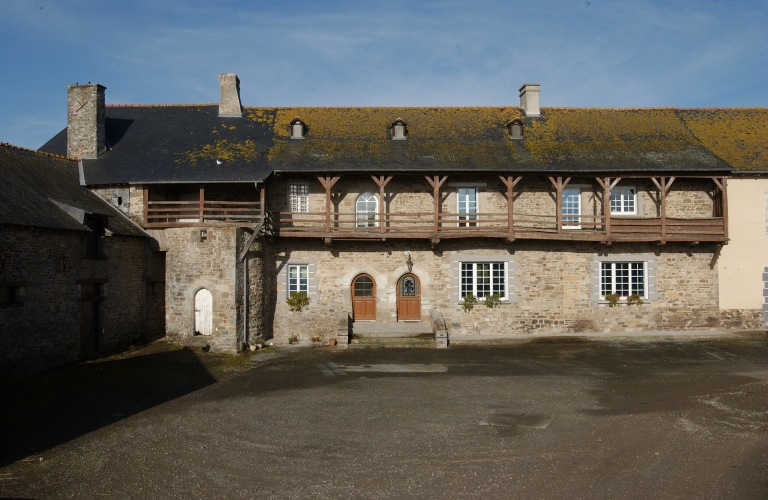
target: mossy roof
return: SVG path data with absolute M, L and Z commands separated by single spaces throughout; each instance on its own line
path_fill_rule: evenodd
M 677 114 L 695 137 L 706 147 L 729 164 L 738 171 L 768 171 L 768 108 L 724 108 L 720 109 L 694 109 L 678 110 Z
M 111 148 L 95 160 L 84 160 L 85 180 L 89 184 L 196 182 L 261 182 L 273 172 L 415 172 L 582 173 L 727 172 L 734 168 L 765 168 L 765 144 L 758 139 L 765 136 L 766 110 L 679 110 L 672 108 L 622 109 L 542 107 L 541 117 L 526 117 L 520 107 L 288 107 L 268 108 L 244 107 L 243 118 L 219 118 L 217 105 L 183 105 L 179 106 L 107 106 L 107 142 Z M 66 153 L 66 129 L 41 149 L 62 154 Z M 389 127 L 399 118 L 407 124 L 407 140 L 392 141 Z M 290 123 L 298 116 L 307 126 L 306 139 L 290 139 Z M 510 140 L 507 125 L 516 118 L 524 121 L 524 139 Z M 716 134 L 725 122 L 735 129 L 725 141 Z
M 7 224 L 79 231 L 91 231 L 67 211 L 69 207 L 88 213 L 109 216 L 107 228 L 114 233 L 137 236 L 149 236 L 116 209 L 90 190 L 80 185 L 77 161 L 67 158 L 28 150 L 0 143 L 0 175 L 3 179 L 0 185 L 0 224 Z

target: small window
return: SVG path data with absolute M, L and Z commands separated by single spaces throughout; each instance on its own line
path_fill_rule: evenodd
M 291 131 L 291 139 L 305 139 L 306 127 L 303 121 L 297 117 L 290 123 Z
M 573 229 L 577 229 L 581 228 L 580 221 L 580 213 L 581 207 L 580 192 L 580 188 L 567 188 L 562 190 L 562 223 L 564 228 Z
M 84 225 L 88 227 L 90 230 L 86 238 L 86 257 L 101 257 L 101 240 L 105 233 L 106 221 L 105 217 L 90 214 L 86 214 L 84 218 Z
M 120 196 L 118 197 L 117 198 L 117 204 L 118 206 L 122 206 L 123 202 L 123 198 Z
M 478 205 L 478 188 L 474 187 L 459 187 L 457 193 L 457 209 L 459 224 L 458 222 L 458 227 L 476 226 L 478 222 L 460 222 L 463 221 L 477 221 Z
M 611 190 L 610 198 L 611 214 L 637 214 L 636 187 L 616 187 Z
M 289 196 L 289 204 L 291 212 L 308 212 L 308 201 L 309 187 L 308 182 L 298 181 L 289 182 L 288 190 Z
M 603 298 L 608 294 L 615 294 L 621 298 L 625 298 L 635 294 L 647 300 L 646 274 L 646 262 L 601 262 L 601 297 Z
M 364 192 L 356 199 L 356 227 L 360 228 L 377 226 L 378 208 L 378 202 L 375 196 L 370 192 Z
M 288 295 L 291 296 L 296 293 L 302 292 L 308 295 L 308 265 L 290 265 L 288 271 L 288 276 L 289 280 L 288 285 Z
M 393 140 L 405 140 L 408 134 L 407 125 L 402 119 L 398 118 L 391 126 L 391 132 Z
M 497 293 L 503 301 L 507 299 L 507 284 L 508 262 L 461 262 L 461 288 L 460 299 L 471 294 L 478 298 L 483 298 Z
M 522 120 L 516 119 L 511 122 L 508 125 L 509 134 L 511 139 L 523 139 L 523 125 Z
M 21 286 L 10 286 L 6 284 L 0 284 L 0 307 L 9 307 L 22 305 L 22 299 L 24 288 Z

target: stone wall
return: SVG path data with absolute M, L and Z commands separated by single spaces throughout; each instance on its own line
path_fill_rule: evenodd
M 275 244 L 271 302 L 274 316 L 273 334 L 278 337 L 321 335 L 327 337 L 335 336 L 335 320 L 338 312 L 351 312 L 351 282 L 360 273 L 370 274 L 376 282 L 377 322 L 397 322 L 396 299 L 396 282 L 407 271 L 406 250 L 412 254 L 413 270 L 422 284 L 422 320 L 428 320 L 430 311 L 439 311 L 447 322 L 449 334 L 461 335 L 521 333 L 555 333 L 601 331 L 612 332 L 658 330 L 677 330 L 758 327 L 760 317 L 743 314 L 721 315 L 719 310 L 717 270 L 710 270 L 709 265 L 715 246 L 694 246 L 668 244 L 662 248 L 648 244 L 615 244 L 611 246 L 589 243 L 517 241 L 511 245 L 491 240 L 459 240 L 443 242 L 433 251 L 426 242 L 407 241 L 369 242 L 336 242 L 329 248 L 316 241 L 292 239 L 279 241 Z M 451 266 L 459 254 L 465 262 L 475 253 L 480 260 L 511 261 L 509 281 L 514 285 L 514 298 L 491 310 L 481 302 L 470 312 L 464 311 L 460 302 L 451 298 L 452 287 L 457 283 L 456 270 Z M 631 261 L 646 258 L 652 261 L 646 277 L 652 292 L 641 306 L 620 304 L 613 308 L 596 298 L 594 292 L 599 280 L 594 263 L 600 257 Z M 301 312 L 290 312 L 284 298 L 287 284 L 281 270 L 293 263 L 314 265 L 317 291 L 308 308 Z
M 126 186 L 113 187 L 105 187 L 91 188 L 91 191 L 95 193 L 108 202 L 127 216 L 131 216 L 130 205 L 130 189 Z
M 236 353 L 240 347 L 237 316 L 236 294 L 238 289 L 237 266 L 237 246 L 238 228 L 212 228 L 173 228 L 164 230 L 168 250 L 166 260 L 166 301 L 167 305 L 166 330 L 170 340 L 187 344 L 195 335 L 195 313 L 194 309 L 195 293 L 204 288 L 211 292 L 213 299 L 213 334 L 206 339 L 213 351 Z M 201 229 L 206 230 L 206 240 L 201 240 Z
M 0 256 L 3 264 L 0 273 L 0 287 L 12 287 L 16 293 L 17 303 L 0 305 L 0 321 L 3 333 L 0 337 L 0 371 L 9 372 L 50 367 L 78 359 L 81 354 L 81 338 L 82 288 L 98 284 L 103 298 L 100 302 L 101 322 L 98 338 L 99 352 L 112 352 L 144 339 L 147 333 L 146 294 L 147 282 L 162 282 L 164 278 L 163 254 L 150 252 L 147 239 L 139 237 L 115 236 L 103 238 L 102 246 L 105 257 L 96 259 L 85 258 L 85 232 L 63 231 L 5 226 L 0 234 Z

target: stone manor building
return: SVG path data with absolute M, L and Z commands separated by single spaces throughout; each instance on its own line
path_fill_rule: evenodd
M 452 339 L 516 333 L 745 328 L 764 328 L 762 302 L 723 299 L 718 258 L 727 254 L 734 217 L 729 211 L 729 181 L 745 165 L 742 138 L 754 127 L 766 127 L 765 110 L 723 132 L 722 119 L 745 110 L 556 108 L 540 106 L 540 85 L 527 83 L 519 89 L 520 105 L 488 107 L 242 107 L 236 75 L 220 75 L 221 103 L 202 105 L 106 105 L 103 85 L 68 86 L 68 126 L 40 150 L 78 159 L 79 181 L 152 236 L 158 250 L 165 253 L 165 328 L 168 338 L 184 343 L 204 339 L 214 350 L 236 352 L 259 338 L 337 338 L 341 344 L 358 341 L 366 330 L 445 332 Z M 767 167 L 763 149 L 755 150 L 748 168 L 758 178 Z M 304 292 L 310 301 L 301 311 L 292 311 L 285 299 Z M 745 279 L 763 286 L 762 262 Z

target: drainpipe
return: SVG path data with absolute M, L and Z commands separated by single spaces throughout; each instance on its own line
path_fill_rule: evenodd
M 244 313 L 243 324 L 243 333 L 244 343 L 247 349 L 248 347 L 248 283 L 247 279 L 248 273 L 248 262 L 247 258 L 243 258 L 243 302 L 244 300 L 243 309 Z

